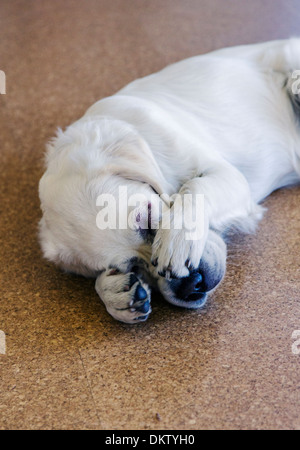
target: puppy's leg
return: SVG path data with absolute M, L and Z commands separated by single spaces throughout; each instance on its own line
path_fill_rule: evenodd
M 189 241 L 186 234 L 188 230 L 183 227 L 175 230 L 173 225 L 176 219 L 176 211 L 174 204 L 167 213 L 171 215 L 170 229 L 164 229 L 161 223 L 154 240 L 152 248 L 152 263 L 156 268 L 158 275 L 177 278 L 189 276 L 191 268 L 199 268 L 200 260 L 205 246 L 209 228 L 222 232 L 229 226 L 234 226 L 244 231 L 252 231 L 257 223 L 262 217 L 262 208 L 254 203 L 250 191 L 249 186 L 244 176 L 234 167 L 225 161 L 218 159 L 210 162 L 206 169 L 198 176 L 185 183 L 179 191 L 179 195 L 183 198 L 186 194 L 190 194 L 191 201 L 188 207 L 195 210 L 196 195 L 201 193 L 204 197 L 204 206 L 201 226 L 196 231 L 197 238 Z
M 110 314 L 117 320 L 127 323 L 138 323 L 146 320 L 151 312 L 151 305 L 150 307 L 151 296 L 149 287 L 133 272 L 127 273 L 121 273 L 117 272 L 112 268 L 101 273 L 97 278 L 95 286 L 97 292 L 101 299 L 104 303 L 109 314 Z

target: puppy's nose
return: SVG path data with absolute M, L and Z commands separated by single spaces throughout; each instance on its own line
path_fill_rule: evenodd
M 183 278 L 179 280 L 175 280 L 171 282 L 172 286 L 177 297 L 183 300 L 188 301 L 194 301 L 200 298 L 205 295 L 205 285 L 202 274 L 198 272 L 190 273 L 190 276 Z

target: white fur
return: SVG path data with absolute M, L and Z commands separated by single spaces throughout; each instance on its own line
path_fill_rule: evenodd
M 110 313 L 117 319 L 130 323 L 147 319 L 149 312 L 139 315 L 133 304 L 136 286 L 124 291 L 121 286 L 127 286 L 129 274 L 134 272 L 147 292 L 147 301 L 151 301 L 149 286 L 157 286 L 170 303 L 192 308 L 201 306 L 203 302 L 184 302 L 172 294 L 168 277 L 159 276 L 158 272 L 171 271 L 178 278 L 189 276 L 186 260 L 194 267 L 203 266 L 206 273 L 220 281 L 225 273 L 226 248 L 220 236 L 231 226 L 247 232 L 254 230 L 263 213 L 263 208 L 257 204 L 275 189 L 298 182 L 300 178 L 300 136 L 297 111 L 291 100 L 290 73 L 300 67 L 300 39 L 292 39 L 224 49 L 188 59 L 172 65 L 157 73 L 133 82 L 117 93 L 94 104 L 82 118 L 57 135 L 48 146 L 47 169 L 40 182 L 40 195 L 43 214 L 40 224 L 40 238 L 45 257 L 67 270 L 89 276 L 97 276 L 96 288 Z M 126 184 L 130 193 L 140 192 L 150 199 L 154 191 L 158 194 L 205 194 L 205 231 L 200 241 L 188 241 L 183 238 L 183 230 L 158 230 L 153 241 L 144 240 L 133 230 L 99 230 L 96 226 L 96 197 L 105 191 L 118 196 L 118 186 Z M 118 284 L 116 274 L 110 272 L 111 267 L 118 267 Z M 153 210 L 157 223 L 162 217 Z M 151 259 L 157 263 L 156 268 L 149 263 Z M 171 218 L 174 212 L 170 205 Z

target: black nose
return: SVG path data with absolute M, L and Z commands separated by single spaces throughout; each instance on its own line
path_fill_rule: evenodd
M 171 288 L 176 295 L 176 297 L 185 301 L 194 301 L 198 300 L 205 295 L 206 290 L 205 287 L 205 283 L 202 274 L 198 272 L 193 272 L 187 277 L 177 280 L 171 280 Z

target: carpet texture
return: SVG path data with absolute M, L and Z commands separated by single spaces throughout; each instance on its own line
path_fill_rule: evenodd
M 292 333 L 300 328 L 299 300 L 300 292 L 300 228 L 299 187 L 274 192 L 264 203 L 268 210 L 255 236 L 235 235 L 230 246 L 227 276 L 203 311 L 186 311 L 172 306 L 160 299 L 153 299 L 153 311 L 148 322 L 134 326 L 118 323 L 109 316 L 94 290 L 94 281 L 64 274 L 42 258 L 37 239 L 37 224 L 41 215 L 38 196 L 38 182 L 43 172 L 43 155 L 46 142 L 55 132 L 57 126 L 64 127 L 81 116 L 88 107 L 97 100 L 113 93 L 134 79 L 158 70 L 175 61 L 225 46 L 289 37 L 299 32 L 300 14 L 298 0 L 209 0 L 50 0 L 0 0 L 0 69 L 6 73 L 6 95 L 0 95 L 0 233 L 0 328 L 6 335 L 6 354 L 0 354 L 0 429 L 223 429 L 299 429 L 300 357 L 292 351 Z

